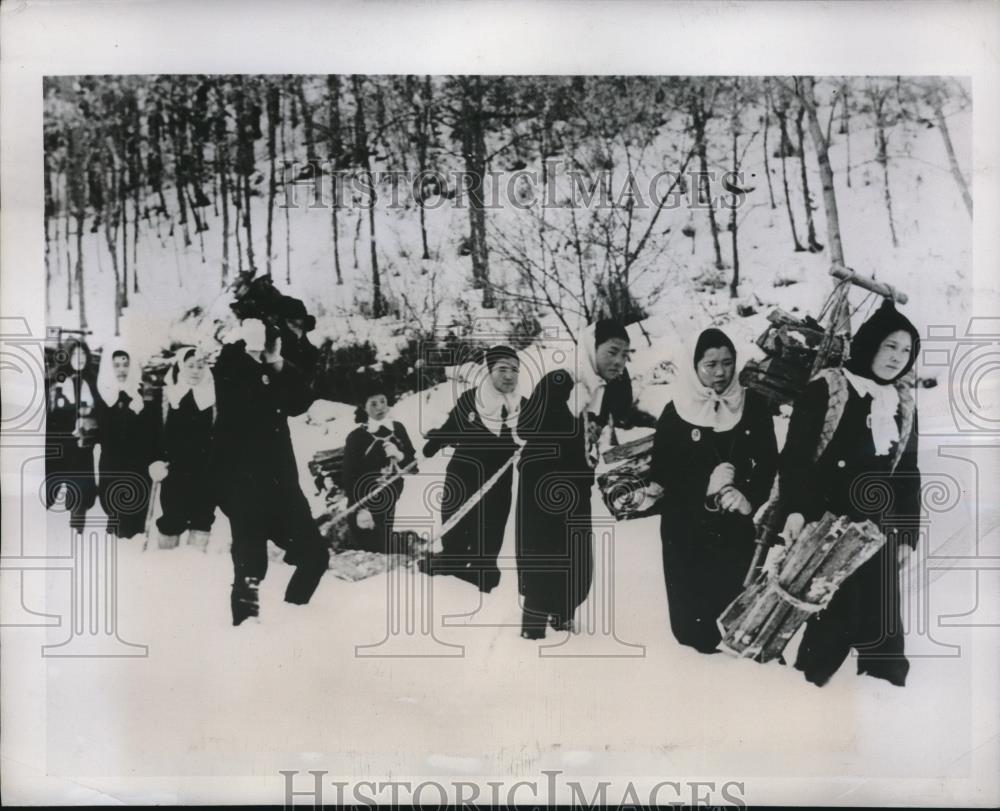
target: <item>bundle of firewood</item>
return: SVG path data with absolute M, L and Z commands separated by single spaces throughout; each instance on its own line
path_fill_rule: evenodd
M 768 315 L 769 327 L 756 341 L 768 357 L 762 361 L 749 360 L 740 374 L 741 384 L 758 392 L 778 406 L 794 400 L 808 382 L 821 348 L 826 353 L 819 368 L 840 365 L 844 356 L 844 338 L 833 335 L 827 348 L 822 347 L 826 333 L 821 324 L 809 316 L 798 318 L 780 309 L 776 309 Z
M 738 656 L 764 662 L 778 658 L 791 638 L 808 618 L 825 607 L 844 580 L 875 554 L 885 542 L 884 536 L 872 522 L 851 523 L 847 518 L 826 513 L 821 520 L 806 526 L 775 569 L 761 571 L 752 584 L 735 599 L 718 619 L 723 649 Z
M 654 434 L 648 435 L 614 447 L 603 455 L 604 463 L 616 465 L 611 469 L 598 475 L 597 482 L 605 505 L 616 520 L 625 520 L 649 515 L 654 512 L 663 491 L 649 477 Z

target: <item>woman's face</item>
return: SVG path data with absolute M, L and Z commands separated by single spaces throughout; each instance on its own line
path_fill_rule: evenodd
M 909 333 L 904 330 L 899 330 L 887 336 L 882 342 L 872 361 L 871 371 L 878 378 L 885 381 L 891 381 L 898 377 L 909 361 L 912 350 L 912 339 Z
M 610 381 L 619 377 L 625 369 L 629 353 L 629 342 L 620 338 L 612 338 L 597 346 L 595 356 L 595 363 L 598 374 L 606 381 Z
M 87 357 L 85 351 L 78 345 L 73 349 L 69 359 L 69 363 L 71 368 L 76 371 L 80 371 L 85 368 L 87 361 Z
M 130 359 L 128 355 L 124 354 L 116 354 L 112 360 L 112 367 L 116 380 L 120 383 L 125 383 L 128 379 L 130 364 Z
M 496 390 L 503 394 L 509 394 L 515 391 L 518 383 L 519 371 L 519 363 L 511 359 L 503 359 L 495 362 L 489 373 L 492 383 Z
M 182 383 L 188 386 L 194 387 L 200 384 L 204 376 L 204 364 L 202 360 L 195 355 L 183 360 L 179 368 L 179 377 Z
M 378 421 L 384 419 L 388 411 L 388 402 L 387 397 L 383 394 L 377 394 L 367 398 L 365 405 L 365 411 L 370 419 Z
M 705 386 L 713 389 L 716 393 L 721 394 L 730 384 L 733 378 L 735 366 L 735 359 L 731 350 L 727 347 L 715 347 L 707 350 L 703 355 L 695 367 L 699 381 Z

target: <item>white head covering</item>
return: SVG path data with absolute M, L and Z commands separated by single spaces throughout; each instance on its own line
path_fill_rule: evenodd
M 740 384 L 735 369 L 731 382 L 720 395 L 714 389 L 700 383 L 694 361 L 697 340 L 684 345 L 677 377 L 670 387 L 674 389 L 672 399 L 679 415 L 685 422 L 716 431 L 729 431 L 741 420 L 745 397 L 745 389 Z
M 140 413 L 143 408 L 143 402 L 140 391 L 140 368 L 133 354 L 119 340 L 106 345 L 102 352 L 98 374 L 97 387 L 100 397 L 107 406 L 113 407 L 117 402 L 122 391 L 130 398 L 129 407 L 134 413 Z M 113 355 L 118 352 L 125 352 L 129 358 L 129 364 L 128 375 L 124 383 L 120 382 L 115 375 L 113 364 Z
M 899 442 L 899 430 L 895 418 L 900 403 L 898 389 L 891 383 L 880 384 L 874 380 L 857 375 L 844 368 L 845 376 L 860 396 L 868 395 L 872 397 L 871 418 L 871 429 L 876 455 L 888 455 L 894 444 Z
M 165 393 L 171 408 L 178 408 L 182 399 L 189 391 L 193 392 L 195 402 L 199 410 L 203 411 L 215 405 L 215 394 L 214 379 L 210 369 L 206 369 L 206 373 L 199 384 L 193 387 L 184 383 L 180 380 L 179 369 L 181 363 L 198 350 L 192 346 L 182 346 L 175 351 L 172 364 L 165 383 Z
M 603 398 L 608 382 L 599 375 L 596 366 L 596 338 L 594 325 L 590 325 L 581 334 L 580 345 L 583 349 L 582 355 L 578 352 L 579 362 L 575 370 L 570 370 L 574 375 L 575 385 L 569 400 L 569 405 L 573 413 L 578 416 L 587 412 L 599 414 L 603 403 Z

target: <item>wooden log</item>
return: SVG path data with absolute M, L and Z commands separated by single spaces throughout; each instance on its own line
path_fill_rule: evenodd
M 841 265 L 835 264 L 829 271 L 830 275 L 840 280 L 849 282 L 854 285 L 887 298 L 893 299 L 900 304 L 905 304 L 909 301 L 907 294 L 890 285 L 859 275 L 854 271 Z

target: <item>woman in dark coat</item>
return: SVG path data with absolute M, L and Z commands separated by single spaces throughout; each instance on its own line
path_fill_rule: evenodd
M 390 408 L 387 390 L 378 383 L 372 383 L 367 388 L 356 414 L 356 421 L 360 423 L 346 438 L 341 477 L 349 506 L 353 506 L 377 490 L 384 481 L 396 475 L 415 460 L 417 454 L 403 425 L 389 418 Z M 403 479 L 399 476 L 367 501 L 348 518 L 350 537 L 357 548 L 369 551 L 388 553 L 400 549 L 393 540 L 392 529 L 396 504 L 403 490 Z
M 94 505 L 97 495 L 94 459 L 94 447 L 96 439 L 98 402 L 95 383 L 91 369 L 91 353 L 84 342 L 68 341 L 65 350 L 66 361 L 60 367 L 55 381 L 50 385 L 47 416 L 46 491 L 46 507 L 51 508 L 55 503 L 60 488 L 65 486 L 64 504 L 70 513 L 70 525 L 77 532 L 82 532 L 87 511 Z
M 230 522 L 232 533 L 231 555 L 235 571 L 230 601 L 234 626 L 259 615 L 258 588 L 268 569 L 268 539 L 285 550 L 284 561 L 296 568 L 285 590 L 286 603 L 308 604 L 329 564 L 329 547 L 318 528 L 299 482 L 299 475 L 287 419 L 304 413 L 314 401 L 308 382 L 312 370 L 303 369 L 283 353 L 282 339 L 255 318 L 243 321 L 243 338 L 224 345 L 214 367 L 218 417 L 214 427 L 212 468 L 219 505 Z
M 781 457 L 779 489 L 781 510 L 788 515 L 784 534 L 793 541 L 805 523 L 817 520 L 827 511 L 854 521 L 870 520 L 881 528 L 887 539 L 881 550 L 844 581 L 825 609 L 808 620 L 795 665 L 812 684 L 824 685 L 854 649 L 857 653 L 857 670 L 903 687 L 908 670 L 900 611 L 899 567 L 916 543 L 920 508 L 920 477 L 917 462 L 917 421 L 910 374 L 919 350 L 919 336 L 913 325 L 888 300 L 858 330 L 850 345 L 850 359 L 843 369 L 826 370 L 811 382 L 795 404 Z
M 544 375 L 521 410 L 516 433 L 524 443 L 519 464 L 516 540 L 520 592 L 523 598 L 522 638 L 543 639 L 548 624 L 557 630 L 572 630 L 575 611 L 589 593 L 593 571 L 591 497 L 599 451 L 599 441 L 612 422 L 620 425 L 627 419 L 632 405 L 631 384 L 626 369 L 629 347 L 628 333 L 620 323 L 601 319 L 582 336 L 577 368 L 556 370 Z
M 741 387 L 735 373 L 736 354 L 734 345 L 722 331 L 712 328 L 700 333 L 687 366 L 681 366 L 672 401 L 665 408 L 657 424 L 650 477 L 665 489 L 661 504 L 661 535 L 663 563 L 671 628 L 677 641 L 706 654 L 715 653 L 721 638 L 716 619 L 740 592 L 755 549 L 754 513 L 768 498 L 777 468 L 777 450 L 773 422 L 767 402 Z
M 452 446 L 455 450 L 447 466 L 444 498 L 442 504 L 442 522 L 446 523 L 511 459 L 517 447 L 512 429 L 525 399 L 516 394 L 520 364 L 517 354 L 510 346 L 498 345 L 488 349 L 485 359 L 487 374 L 482 383 L 460 395 L 443 426 L 429 432 L 423 450 L 424 457 L 431 457 L 443 447 Z M 450 574 L 476 585 L 484 592 L 490 592 L 499 582 L 501 574 L 497 564 L 512 501 L 513 465 L 508 465 L 506 470 L 483 497 L 442 538 L 442 551 L 421 568 L 431 574 Z
M 160 497 L 162 513 L 157 522 L 160 548 L 176 548 L 182 533 L 189 530 L 188 543 L 204 550 L 207 546 L 216 508 L 215 489 L 211 470 L 213 426 L 215 419 L 216 392 L 212 374 L 193 346 L 178 349 L 164 385 L 158 461 L 150 465 L 150 474 L 154 481 L 162 481 Z
M 100 503 L 108 518 L 108 530 L 121 538 L 130 538 L 143 531 L 150 493 L 150 480 L 148 469 L 156 454 L 156 414 L 144 404 L 139 387 L 139 368 L 126 349 L 116 346 L 104 346 L 97 382 L 100 407 L 98 411 L 98 441 L 101 448 L 99 463 L 99 491 Z

